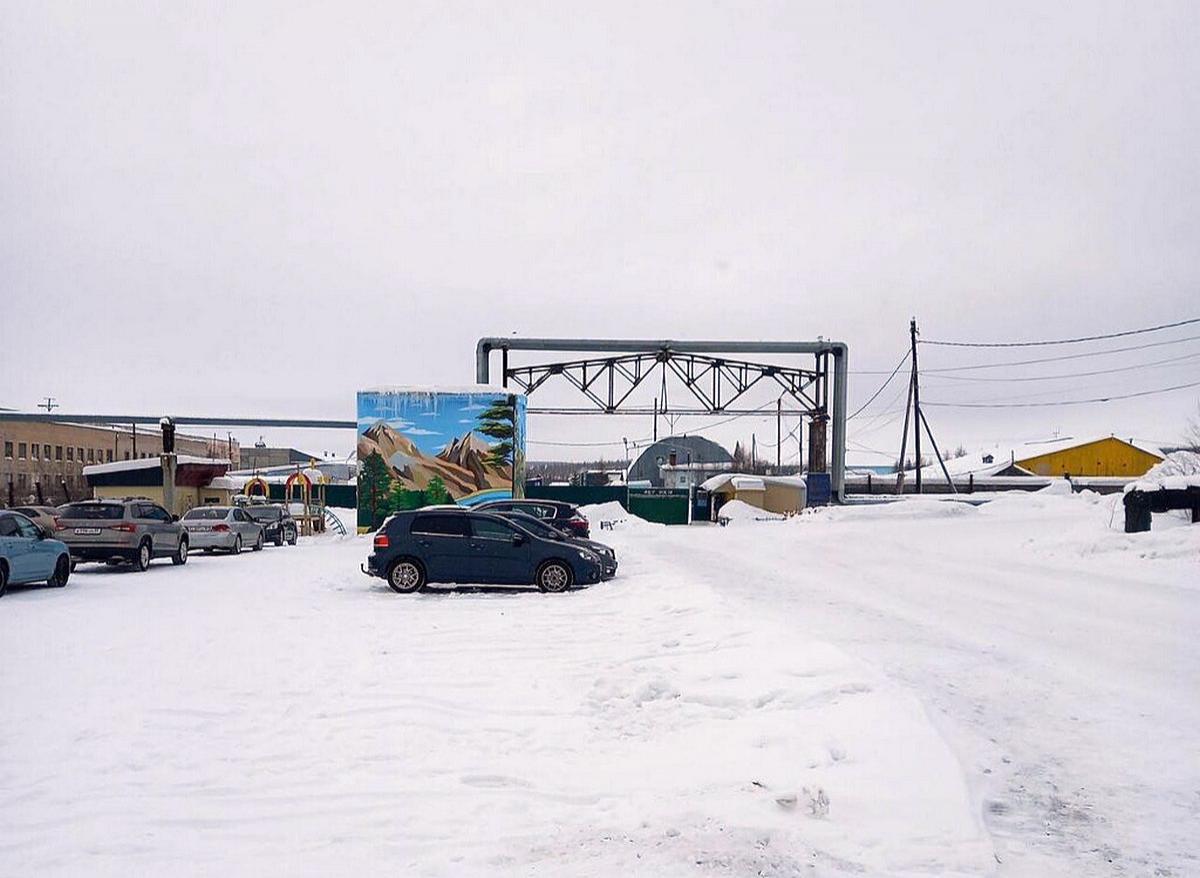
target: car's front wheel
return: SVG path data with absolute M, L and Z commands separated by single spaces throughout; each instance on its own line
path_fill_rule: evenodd
M 6 564 L 0 562 L 0 597 L 2 597 L 6 592 L 8 584 L 8 569 Z
M 150 540 L 144 540 L 139 546 L 133 560 L 135 570 L 142 572 L 148 569 L 152 558 L 152 546 Z
M 571 570 L 563 561 L 549 561 L 540 568 L 537 575 L 536 582 L 541 591 L 549 593 L 558 593 L 567 590 L 573 582 L 573 576 Z
M 47 585 L 51 587 L 63 587 L 67 584 L 71 571 L 71 563 L 69 558 L 65 554 L 57 559 L 53 574 L 47 581 Z
M 387 579 L 390 587 L 398 593 L 404 594 L 413 593 L 423 587 L 426 577 L 423 569 L 419 563 L 412 559 L 402 558 L 394 562 L 388 570 Z
M 181 538 L 175 554 L 172 557 L 172 563 L 176 566 L 186 564 L 189 552 L 189 544 L 187 539 Z

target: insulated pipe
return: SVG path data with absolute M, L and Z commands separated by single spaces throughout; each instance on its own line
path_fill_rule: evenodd
M 722 353 L 833 354 L 835 383 L 831 415 L 833 423 L 832 443 L 831 492 L 840 503 L 845 497 L 844 477 L 845 465 L 848 360 L 848 348 L 845 343 L 829 341 L 795 342 L 767 341 L 691 341 L 632 339 L 591 339 L 484 337 L 478 340 L 476 354 L 476 383 L 490 384 L 490 354 L 493 349 L 557 351 L 642 353 L 668 349 L 682 353 Z

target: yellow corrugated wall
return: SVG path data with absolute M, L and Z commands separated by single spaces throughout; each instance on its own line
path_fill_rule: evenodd
M 1065 449 L 1017 460 L 1016 464 L 1038 475 L 1051 476 L 1093 476 L 1140 477 L 1162 459 L 1115 437 L 1108 438 Z

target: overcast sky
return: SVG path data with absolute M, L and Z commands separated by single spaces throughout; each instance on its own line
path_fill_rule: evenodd
M 0 2 L 0 405 L 26 409 L 49 393 L 67 410 L 352 418 L 357 387 L 470 382 L 476 338 L 489 334 L 754 339 L 838 338 L 849 343 L 855 369 L 888 371 L 902 355 L 914 314 L 927 338 L 1009 342 L 1108 332 L 1200 316 L 1200 4 L 842 4 L 396 3 L 64 4 Z M 927 410 L 944 445 L 1077 432 L 1177 439 L 1200 394 L 1196 388 L 1108 405 L 1037 409 Z M 1200 339 L 1141 351 L 1047 365 L 1047 373 L 1112 368 L 1175 359 L 1160 366 L 1055 382 L 976 383 L 929 379 L 928 401 L 1057 400 L 1159 388 L 1199 380 Z M 598 441 L 650 435 L 649 419 L 537 419 L 530 423 L 530 441 Z M 886 391 L 850 432 L 856 445 L 888 451 L 899 444 Z M 925 347 L 921 363 L 932 368 L 1024 356 Z M 722 442 L 753 431 L 773 439 L 774 424 L 760 421 L 715 430 Z M 302 435 L 310 450 L 351 450 L 353 437 Z M 885 376 L 855 375 L 850 402 L 861 405 Z M 579 449 L 531 446 L 530 457 L 578 457 Z M 1135 343 L 1200 336 L 1195 328 L 1134 338 Z M 1016 368 L 989 372 L 990 377 L 1038 375 Z

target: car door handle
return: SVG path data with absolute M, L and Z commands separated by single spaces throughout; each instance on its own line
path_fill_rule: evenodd
M 417 540 L 418 544 L 422 546 L 427 547 L 431 545 L 431 541 L 427 540 Z

